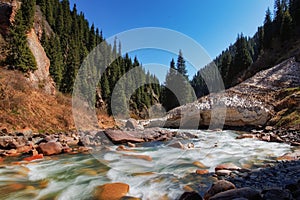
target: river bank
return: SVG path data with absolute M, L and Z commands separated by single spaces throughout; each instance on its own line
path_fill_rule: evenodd
M 113 183 L 123 183 L 129 185 L 128 189 L 122 186 L 127 192 L 123 195 L 144 199 L 177 199 L 185 192 L 195 191 L 203 197 L 210 186 L 218 180 L 231 175 L 223 164 L 231 163 L 229 169 L 234 165 L 243 170 L 237 172 L 242 173 L 259 168 L 264 168 L 281 160 L 288 160 L 299 159 L 299 153 L 296 147 L 284 143 L 266 142 L 253 138 L 235 139 L 243 134 L 232 131 L 210 131 L 157 129 L 135 130 L 127 128 L 126 130 L 111 130 L 76 133 L 36 134 L 29 130 L 18 131 L 17 133 L 1 133 L 0 138 L 13 138 L 2 150 L 2 154 L 10 152 L 11 156 L 7 154 L 1 162 L 0 193 L 6 193 L 5 188 L 14 191 L 6 194 L 7 199 L 37 199 L 49 197 L 60 199 L 90 199 L 98 187 Z M 61 151 L 53 154 L 48 150 L 45 155 L 41 150 L 41 144 L 58 143 Z M 23 141 L 26 146 L 15 146 Z M 28 193 L 35 197 L 25 198 Z M 19 152 L 27 147 L 27 152 Z M 15 198 L 18 194 L 21 198 Z M 106 137 L 101 137 L 103 133 Z M 2 140 L 1 145 L 5 145 Z M 37 155 L 33 155 L 36 150 Z M 11 175 L 15 173 L 17 177 Z M 79 188 L 88 188 L 83 190 Z

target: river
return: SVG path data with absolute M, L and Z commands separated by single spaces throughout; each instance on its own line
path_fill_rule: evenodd
M 286 144 L 274 143 L 269 143 L 252 139 L 246 139 L 236 140 L 237 133 L 232 131 L 223 131 L 217 132 L 193 130 L 179 130 L 195 134 L 199 138 L 183 140 L 179 140 L 184 144 L 193 143 L 195 148 L 184 150 L 167 146 L 174 141 L 145 143 L 134 148 L 131 148 L 132 152 L 124 152 L 116 151 L 117 146 L 106 147 L 101 150 L 92 154 L 82 154 L 70 155 L 66 154 L 50 157 L 46 157 L 42 160 L 26 163 L 17 164 L 3 163 L 0 168 L 0 199 L 10 200 L 14 200 L 18 199 L 22 200 L 53 199 L 63 200 L 76 199 L 92 199 L 94 188 L 100 185 L 111 182 L 122 182 L 130 185 L 130 190 L 128 196 L 138 197 L 146 200 L 159 199 L 177 199 L 184 191 L 184 187 L 189 186 L 203 195 L 213 181 L 211 175 L 196 175 L 195 172 L 199 167 L 199 161 L 204 165 L 203 168 L 208 170 L 214 173 L 214 167 L 222 163 L 230 162 L 242 167 L 255 168 L 270 163 L 275 162 L 276 158 L 292 150 L 290 146 Z M 141 157 L 135 157 L 132 155 L 138 155 Z

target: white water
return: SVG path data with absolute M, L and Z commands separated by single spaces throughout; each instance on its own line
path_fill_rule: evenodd
M 217 132 L 187 131 L 194 134 L 198 134 L 199 138 L 191 140 L 180 140 L 185 144 L 191 142 L 195 144 L 195 148 L 191 150 L 182 150 L 166 146 L 171 142 L 164 143 L 160 142 L 148 144 L 132 149 L 135 152 L 119 152 L 115 150 L 118 146 L 112 146 L 111 150 L 107 150 L 91 155 L 62 155 L 55 159 L 55 157 L 19 166 L 7 166 L 0 168 L 0 199 L 59 199 L 63 200 L 74 199 L 91 199 L 95 187 L 110 182 L 123 182 L 130 185 L 130 190 L 128 196 L 139 197 L 143 199 L 159 199 L 166 196 L 170 199 L 176 199 L 184 192 L 182 188 L 187 185 L 192 187 L 202 194 L 211 184 L 212 180 L 206 176 L 196 175 L 188 176 L 199 168 L 192 163 L 198 161 L 204 164 L 209 171 L 213 172 L 216 165 L 223 163 L 230 162 L 242 167 L 247 164 L 249 166 L 259 166 L 272 161 L 277 157 L 291 151 L 290 145 L 275 143 L 268 143 L 252 139 L 235 140 L 236 134 L 230 131 Z M 20 183 L 26 186 L 27 188 L 8 193 L 10 183 Z M 146 155 L 151 157 L 153 161 L 149 161 L 126 156 L 124 154 Z M 152 172 L 152 174 L 137 175 L 136 173 L 144 173 L 146 172 Z M 199 188 L 200 183 L 203 185 Z

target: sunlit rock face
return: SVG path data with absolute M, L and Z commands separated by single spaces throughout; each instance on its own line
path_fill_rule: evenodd
M 293 57 L 272 68 L 260 72 L 251 78 L 232 88 L 220 93 L 208 95 L 197 100 L 196 102 L 178 107 L 168 112 L 166 116 L 163 118 L 149 120 L 147 123 L 143 122 L 145 126 L 151 127 L 160 126 L 175 128 L 181 127 L 192 128 L 196 128 L 199 126 L 207 126 L 217 128 L 222 128 L 222 125 L 236 127 L 265 125 L 271 118 L 274 114 L 274 110 L 275 96 L 278 91 L 285 88 L 298 87 L 300 86 L 300 80 L 299 76 L 300 72 L 300 65 Z

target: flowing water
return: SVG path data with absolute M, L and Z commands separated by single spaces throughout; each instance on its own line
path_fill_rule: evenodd
M 92 199 L 94 188 L 97 186 L 112 182 L 122 182 L 130 185 L 130 190 L 128 196 L 139 197 L 143 199 L 176 199 L 184 192 L 183 187 L 188 186 L 202 194 L 204 193 L 213 181 L 211 175 L 196 175 L 194 172 L 201 167 L 214 173 L 214 167 L 219 164 L 230 162 L 242 167 L 256 167 L 261 166 L 267 163 L 274 162 L 277 157 L 291 151 L 291 147 L 286 144 L 272 143 L 268 143 L 252 139 L 235 140 L 237 134 L 231 131 L 216 132 L 200 131 L 189 131 L 188 132 L 198 135 L 198 139 L 181 140 L 182 144 L 192 143 L 195 145 L 194 149 L 185 150 L 169 147 L 168 144 L 174 141 L 146 143 L 136 147 L 130 152 L 124 152 L 116 151 L 117 146 L 107 147 L 100 151 L 92 154 L 63 155 L 46 157 L 42 160 L 29 163 L 21 163 L 21 165 L 16 165 L 7 163 L 0 167 L 0 199 L 22 200 L 49 199 L 57 199 L 62 200 L 75 199 Z M 200 162 L 205 166 L 199 166 Z M 198 160 L 198 164 L 193 163 Z

